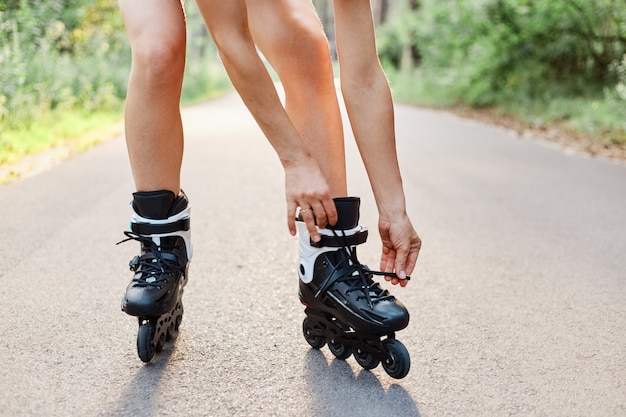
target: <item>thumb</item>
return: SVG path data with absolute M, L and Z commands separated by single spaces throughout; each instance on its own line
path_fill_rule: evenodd
M 402 247 L 397 249 L 396 253 L 395 266 L 395 272 L 399 279 L 406 279 L 407 274 L 406 271 L 406 263 L 408 255 L 408 250 Z

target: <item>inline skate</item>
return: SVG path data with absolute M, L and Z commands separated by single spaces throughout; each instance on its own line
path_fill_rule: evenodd
M 124 232 L 127 238 L 119 243 L 134 240 L 140 242 L 140 255 L 134 257 L 129 264 L 130 270 L 134 272 L 134 276 L 127 288 L 122 301 L 122 310 L 130 315 L 138 317 L 139 327 L 137 338 L 137 349 L 140 359 L 144 362 L 150 362 L 156 352 L 160 351 L 166 341 L 170 340 L 178 329 L 182 320 L 183 312 L 182 296 L 184 287 L 187 283 L 189 263 L 192 255 L 192 247 L 190 241 L 190 209 L 187 197 L 183 192 L 177 197 L 170 191 L 134 192 L 132 205 L 134 210 L 130 223 L 130 231 Z
M 296 222 L 299 235 L 300 258 L 299 273 L 299 297 L 305 308 L 306 317 L 303 322 L 303 336 L 312 348 L 319 349 L 326 344 L 333 355 L 339 359 L 346 359 L 352 354 L 359 365 L 366 369 L 374 369 L 380 362 L 387 374 L 394 378 L 401 379 L 407 375 L 410 367 L 410 356 L 405 346 L 395 338 L 395 332 L 408 327 L 409 315 L 404 305 L 371 278 L 375 275 L 396 275 L 371 270 L 357 260 L 356 246 L 365 242 L 367 238 L 367 229 L 359 224 L 360 199 L 356 197 L 334 199 L 339 219 L 337 225 L 320 230 L 321 242 L 313 243 L 300 214 Z

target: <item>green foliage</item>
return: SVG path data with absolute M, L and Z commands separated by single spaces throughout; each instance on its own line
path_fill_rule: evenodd
M 626 101 L 626 54 L 620 62 L 615 62 L 612 66 L 612 70 L 616 76 L 618 80 L 615 90 L 615 95 L 620 99 Z
M 605 147 L 626 145 L 626 120 L 623 115 L 626 104 L 626 2 L 619 0 L 454 0 L 443 2 L 436 0 L 402 0 L 391 22 L 379 32 L 379 53 L 388 73 L 396 99 L 437 106 L 488 107 L 534 126 L 544 126 L 554 123 L 593 136 Z M 411 48 L 418 53 L 406 53 Z
M 103 0 L 92 2 L 72 0 L 41 2 L 22 0 L 18 2 L 4 2 L 4 10 L 0 12 L 0 37 L 2 44 L 0 51 L 0 119 L 4 129 L 27 126 L 48 113 L 60 109 L 70 110 L 75 108 L 94 109 L 109 109 L 119 107 L 125 86 L 126 75 L 129 61 L 123 33 L 123 27 L 113 2 Z M 106 20 L 109 25 L 102 24 Z
M 422 0 L 418 10 L 400 9 L 391 25 L 381 32 L 380 50 L 382 59 L 393 64 L 398 62 L 398 41 L 403 48 L 412 47 L 419 49 L 421 77 L 457 100 L 476 106 L 491 105 L 522 96 L 532 98 L 548 98 L 557 95 L 603 94 L 605 88 L 614 89 L 618 82 L 615 63 L 620 61 L 626 52 L 626 3 L 622 0 L 574 0 L 552 1 L 524 0 L 456 0 L 444 2 L 433 0 Z
M 210 36 L 203 20 L 196 6 L 194 1 L 186 1 L 187 41 L 187 56 L 182 95 L 182 102 L 193 102 L 229 90 L 231 86 L 230 81 L 219 59 L 217 49 Z
M 98 119 L 101 114 L 107 115 L 103 120 L 111 120 L 111 114 L 121 114 L 131 62 L 130 48 L 116 0 L 48 0 L 44 2 L 32 0 L 0 0 L 0 164 L 15 160 L 19 156 L 53 146 L 75 134 L 82 134 L 83 130 L 67 130 L 62 120 L 76 114 L 83 118 Z M 183 94 L 183 100 L 197 99 L 216 89 L 225 90 L 227 79 L 217 60 L 217 54 L 196 8 L 188 7 L 189 43 L 187 71 Z

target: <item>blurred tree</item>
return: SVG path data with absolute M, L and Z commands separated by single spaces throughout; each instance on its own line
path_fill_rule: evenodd
M 456 0 L 445 2 L 434 0 L 405 0 L 403 5 L 383 30 L 380 51 L 383 59 L 398 67 L 421 66 L 424 71 L 471 103 L 482 105 L 492 103 L 496 95 L 509 92 L 521 92 L 530 97 L 544 94 L 554 89 L 545 86 L 561 86 L 563 90 L 575 94 L 594 88 L 614 85 L 617 81 L 615 63 L 620 62 L 626 51 L 626 2 L 622 0 L 574 0 L 552 1 L 522 0 Z
M 336 55 L 335 42 L 333 8 L 332 0 L 313 0 L 313 3 L 317 11 L 331 46 L 331 51 L 334 57 Z M 391 11 L 399 4 L 399 0 L 371 0 L 372 13 L 375 24 L 378 26 L 382 25 L 387 22 L 391 15 Z

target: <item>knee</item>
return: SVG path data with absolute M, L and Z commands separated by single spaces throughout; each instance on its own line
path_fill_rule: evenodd
M 147 41 L 136 44 L 133 49 L 132 53 L 134 70 L 140 72 L 142 77 L 148 82 L 165 84 L 182 81 L 185 63 L 185 43 L 172 41 L 168 42 L 161 39 L 154 38 Z
M 328 41 L 319 22 L 295 17 L 287 22 L 275 42 L 275 55 L 282 61 L 278 66 L 284 68 L 290 76 L 304 77 L 310 82 L 320 81 L 327 82 L 329 74 L 332 77 L 332 69 L 329 45 Z
M 308 22 L 297 22 L 292 27 L 289 37 L 293 43 L 292 48 L 294 53 L 303 55 L 305 59 L 313 60 L 317 61 L 321 60 L 325 61 L 330 59 L 329 43 L 323 30 L 319 24 L 315 24 Z
M 330 51 L 328 41 L 320 25 L 305 24 L 301 22 L 300 26 L 296 26 L 291 33 L 291 51 L 295 56 L 299 56 L 304 63 L 310 66 L 330 64 Z

